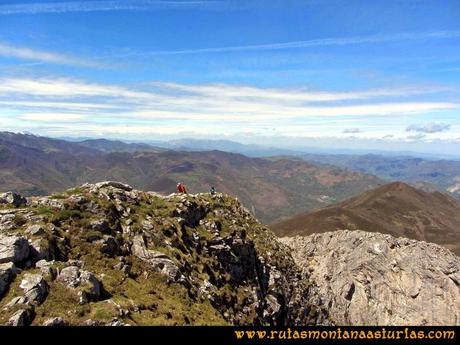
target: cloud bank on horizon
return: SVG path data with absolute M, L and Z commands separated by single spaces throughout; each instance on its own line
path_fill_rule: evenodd
M 24 131 L 53 136 L 96 136 L 143 140 L 155 138 L 204 137 L 225 137 L 243 141 L 257 141 L 263 138 L 296 138 L 316 140 L 344 140 L 343 144 L 374 141 L 384 149 L 386 145 L 420 144 L 421 149 L 442 143 L 456 149 L 460 142 L 460 7 L 457 1 L 447 1 L 443 8 L 435 0 L 418 4 L 356 1 L 301 2 L 297 1 L 274 2 L 264 8 L 259 1 L 249 1 L 243 6 L 233 1 L 101 1 L 18 2 L 0 5 L 0 130 Z M 417 18 L 424 18 L 428 12 L 431 18 L 417 25 Z M 328 18 L 333 25 L 327 25 L 321 19 Z

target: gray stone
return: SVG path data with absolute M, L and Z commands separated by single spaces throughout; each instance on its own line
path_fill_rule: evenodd
M 15 297 L 9 302 L 4 306 L 8 309 L 14 307 L 18 305 L 23 305 L 27 303 L 28 301 L 26 297 L 22 296 L 19 296 Z
M 43 326 L 65 326 L 66 324 L 65 320 L 61 317 L 54 317 L 46 320 L 43 324 Z
M 79 274 L 80 276 L 79 267 L 75 266 L 70 266 L 61 270 L 56 280 L 68 286 L 73 288 L 77 287 L 80 283 Z
M 23 237 L 15 236 L 8 236 L 0 234 L 0 263 L 14 262 L 15 263 L 23 261 L 28 258 L 29 254 L 29 245 L 27 239 Z
M 41 197 L 41 198 L 34 200 L 33 203 L 35 205 L 49 207 L 58 210 L 62 210 L 64 209 L 64 205 L 62 200 L 49 198 L 50 197 Z
M 103 325 L 103 323 L 99 321 L 91 319 L 87 319 L 89 320 L 86 320 L 80 325 L 85 326 L 99 326 Z
M 8 326 L 28 326 L 32 322 L 34 315 L 34 313 L 32 309 L 28 308 L 29 309 L 21 309 L 14 313 L 7 323 Z
M 131 191 L 134 189 L 130 186 L 129 185 L 114 181 L 103 181 L 105 182 L 96 183 L 95 186 L 99 188 L 111 187 L 119 189 L 130 192 Z
M 39 239 L 35 240 L 29 240 L 29 244 L 30 258 L 33 262 L 39 261 L 45 259 L 49 259 L 50 256 L 49 247 L 46 243 L 45 240 Z
M 27 228 L 25 231 L 27 233 L 36 236 L 40 236 L 45 234 L 45 230 L 43 226 L 35 224 L 28 227 Z
M 13 280 L 15 273 L 15 267 L 13 263 L 3 263 L 5 264 L 0 264 L 0 298 L 9 286 L 11 281 Z
M 14 192 L 8 192 L 6 193 L 0 194 L 0 204 L 9 204 L 14 206 L 17 207 L 23 206 L 27 204 L 27 199 L 18 194 Z
M 20 287 L 24 293 L 24 297 L 30 302 L 34 302 L 41 303 L 45 300 L 48 293 L 48 285 L 41 274 L 34 274 L 26 273 L 23 278 L 21 282 Z
M 80 278 L 81 284 L 84 284 L 89 287 L 89 291 L 86 292 L 90 294 L 90 295 L 96 299 L 100 297 L 101 293 L 101 284 L 94 274 L 92 272 L 86 271 L 81 271 L 80 274 Z
M 329 307 L 330 316 L 340 325 L 460 325 L 460 288 L 451 278 L 453 272 L 458 272 L 460 268 L 460 258 L 450 251 L 436 244 L 402 238 L 395 238 L 389 235 L 359 231 L 340 230 L 334 232 L 315 234 L 304 237 L 283 238 L 280 240 L 292 248 L 295 261 L 318 287 L 320 296 Z
M 81 270 L 76 266 L 71 266 L 63 269 L 59 274 L 56 280 L 66 285 L 67 287 L 77 289 L 84 289 L 79 291 L 80 303 L 83 304 L 87 303 L 90 300 L 98 300 L 101 295 L 102 290 L 102 286 L 100 282 L 92 272 Z
M 109 224 L 107 220 L 102 218 L 103 219 L 98 219 L 91 222 L 90 225 L 91 229 L 95 231 L 98 231 L 102 233 L 110 233 L 111 231 Z
M 140 236 L 136 236 L 133 240 L 131 251 L 133 255 L 146 262 L 153 268 L 153 270 L 167 276 L 169 282 L 185 282 L 185 277 L 181 274 L 180 270 L 174 262 L 168 258 L 168 256 L 162 253 L 147 249 L 145 245 L 144 239 Z
M 108 255 L 109 256 L 113 257 L 119 254 L 120 248 L 118 241 L 112 236 L 104 235 L 102 240 L 98 241 L 97 243 L 101 244 L 101 252 Z
M 54 279 L 56 277 L 57 273 L 56 269 L 53 267 L 54 263 L 54 261 L 47 261 L 43 259 L 36 262 L 35 265 L 36 268 L 40 269 L 41 273 L 45 276 L 49 275 L 50 276 Z

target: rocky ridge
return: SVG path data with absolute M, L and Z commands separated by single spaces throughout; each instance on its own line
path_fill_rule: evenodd
M 356 230 L 341 230 L 307 236 L 286 237 L 279 239 L 291 248 L 295 261 L 318 287 L 320 295 L 324 301 L 332 318 L 340 325 L 460 325 L 460 258 L 447 249 L 436 244 L 402 238 L 396 238 L 387 234 L 373 233 Z
M 15 325 L 166 325 L 192 324 L 281 325 L 329 324 L 331 322 L 314 285 L 309 283 L 308 278 L 295 264 L 287 247 L 277 241 L 275 236 L 250 215 L 235 198 L 220 194 L 213 196 L 208 194 L 163 196 L 152 192 L 143 192 L 121 183 L 108 181 L 95 184 L 87 184 L 52 196 L 24 198 L 11 192 L 0 196 L 0 319 L 0 324 Z

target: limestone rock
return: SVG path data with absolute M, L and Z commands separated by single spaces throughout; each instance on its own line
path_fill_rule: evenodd
M 48 285 L 41 274 L 34 274 L 26 273 L 23 278 L 20 284 L 20 288 L 24 291 L 24 296 L 29 302 L 33 302 L 42 303 L 45 299 L 48 293 Z
M 77 289 L 80 297 L 80 303 L 83 304 L 91 300 L 98 300 L 101 295 L 102 290 L 102 286 L 100 282 L 93 273 L 88 271 L 82 270 L 76 266 L 70 266 L 63 269 L 59 274 L 57 278 L 57 281 L 62 283 L 68 287 L 73 289 Z
M 79 277 L 80 273 L 79 267 L 75 266 L 70 266 L 61 270 L 57 278 L 57 281 L 62 283 L 68 286 L 69 287 L 73 288 L 77 287 L 80 283 Z
M 339 325 L 460 325 L 460 290 L 458 284 L 458 277 L 460 269 L 460 258 L 447 249 L 435 244 L 375 233 L 342 230 L 303 237 L 284 238 L 281 240 L 292 248 L 294 258 L 319 288 L 321 296 L 329 307 L 330 315 Z
M 8 326 L 29 326 L 32 321 L 34 316 L 34 312 L 32 308 L 29 308 L 25 309 L 21 309 L 14 313 L 7 323 Z
M 61 317 L 54 317 L 46 320 L 43 324 L 43 326 L 65 326 L 66 324 L 65 320 Z
M 129 185 L 118 182 L 112 181 L 105 181 L 96 184 L 94 185 L 98 188 L 102 188 L 111 187 L 119 189 L 130 192 L 131 191 L 134 189 L 130 186 Z
M 35 265 L 36 268 L 40 269 L 41 273 L 45 276 L 49 275 L 50 276 L 54 279 L 55 278 L 57 274 L 56 269 L 52 266 L 54 265 L 54 261 L 47 261 L 43 259 L 36 262 Z
M 43 226 L 35 224 L 28 227 L 27 226 L 26 233 L 27 233 L 31 235 L 38 236 L 44 235 L 45 234 L 45 230 Z
M 29 254 L 29 244 L 26 238 L 18 236 L 8 236 L 0 234 L 0 263 L 14 262 L 15 263 L 20 262 L 28 258 Z
M 8 287 L 10 283 L 14 277 L 15 273 L 15 268 L 14 264 L 10 262 L 11 263 L 8 263 L 0 264 L 0 297 L 1 297 Z
M 46 243 L 45 240 L 39 239 L 35 239 L 37 240 L 29 240 L 30 259 L 35 262 L 38 261 L 45 259 L 49 259 L 50 257 L 49 247 Z
M 131 248 L 132 254 L 136 256 L 140 259 L 147 262 L 153 269 L 167 276 L 169 282 L 182 282 L 186 279 L 181 273 L 177 265 L 164 254 L 162 253 L 147 249 L 145 245 L 144 240 L 141 236 L 136 236 L 133 240 L 133 244 Z
M 27 199 L 18 194 L 14 192 L 8 192 L 6 193 L 0 194 L 0 204 L 9 204 L 14 206 L 17 207 L 23 206 L 27 204 Z

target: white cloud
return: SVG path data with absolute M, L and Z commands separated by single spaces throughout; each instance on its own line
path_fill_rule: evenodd
M 39 61 L 48 63 L 68 65 L 73 65 L 89 67 L 100 67 L 100 65 L 94 62 L 65 55 L 47 51 L 41 50 L 37 50 L 24 47 L 19 47 L 0 42 L 0 56 L 11 57 L 28 60 Z
M 406 116 L 414 116 L 460 108 L 460 104 L 440 101 L 420 102 L 416 96 L 430 92 L 442 92 L 440 88 L 404 87 L 391 89 L 361 90 L 347 92 L 306 90 L 302 89 L 262 88 L 240 85 L 189 85 L 165 83 L 154 83 L 138 85 L 123 85 L 91 83 L 80 80 L 61 78 L 54 79 L 2 78 L 0 82 L 0 116 L 13 118 L 24 127 L 31 121 L 36 127 L 40 124 L 64 128 L 70 132 L 77 130 L 81 132 L 89 130 L 109 131 L 116 132 L 126 127 L 130 133 L 167 133 L 188 131 L 223 133 L 233 133 L 244 128 L 253 132 L 262 133 L 268 128 L 277 128 L 278 133 L 318 136 L 333 133 L 338 136 L 347 136 L 351 133 L 359 133 L 357 129 L 367 128 L 360 136 L 381 138 L 389 132 L 380 130 L 381 125 Z M 412 97 L 401 91 L 408 89 L 412 91 Z M 377 118 L 380 124 L 373 125 L 371 118 Z M 400 137 L 406 137 L 402 126 Z M 78 123 L 78 129 L 71 126 Z M 401 100 L 404 95 L 410 98 Z M 453 132 L 448 135 L 459 135 Z

